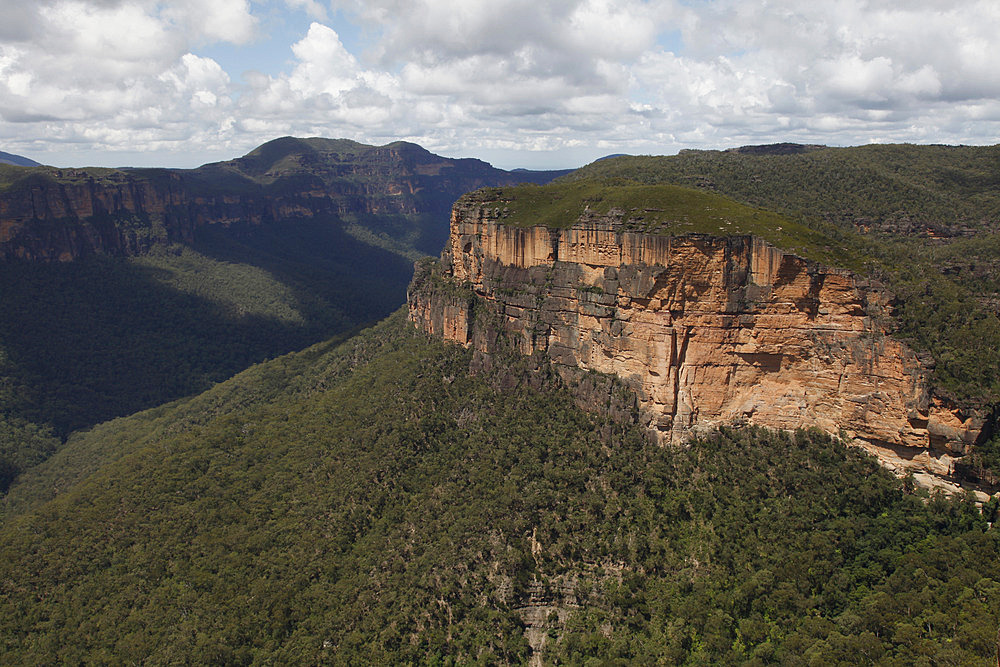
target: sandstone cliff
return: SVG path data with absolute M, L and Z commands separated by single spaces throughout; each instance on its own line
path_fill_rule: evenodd
M 849 271 L 829 268 L 781 250 L 753 236 L 659 236 L 625 230 L 621 215 L 587 216 L 566 229 L 506 225 L 504 204 L 467 196 L 453 208 L 450 239 L 438 267 L 421 267 L 410 288 L 409 319 L 425 330 L 488 354 L 493 341 L 486 322 L 493 318 L 523 353 L 544 352 L 556 367 L 571 373 L 591 370 L 618 376 L 636 392 L 645 424 L 663 442 L 678 442 L 701 429 L 727 424 L 755 424 L 784 429 L 814 427 L 857 440 L 894 468 L 946 478 L 954 473 L 954 464 L 980 436 L 981 421 L 946 404 L 928 391 L 929 362 L 887 335 L 889 295 Z
M 489 185 L 515 184 L 523 181 L 546 182 L 565 172 L 506 172 L 479 160 L 442 158 L 415 145 L 401 142 L 376 147 L 345 140 L 285 138 L 269 142 L 243 157 L 190 170 L 11 168 L 0 172 L 0 259 L 69 260 L 92 254 L 129 255 L 145 253 L 153 243 L 192 242 L 201 226 L 218 225 L 243 230 L 272 222 L 320 218 L 330 220 L 361 219 L 368 227 L 373 220 L 382 220 L 370 231 L 392 237 L 421 253 L 437 253 L 446 238 L 444 224 L 453 201 L 463 193 Z
M 38 171 L 33 170 L 12 186 L 0 191 L 0 255 L 3 259 L 68 260 L 91 254 L 141 254 L 156 240 L 171 241 L 190 240 L 193 230 L 193 218 L 179 175 L 158 182 L 125 172 L 95 173 L 82 170 L 56 170 L 44 168 Z

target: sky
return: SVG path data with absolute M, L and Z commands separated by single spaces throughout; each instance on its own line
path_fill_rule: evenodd
M 874 143 L 996 144 L 1000 121 L 1000 1 L 987 0 L 0 0 L 0 149 L 58 166 L 193 166 L 240 156 L 267 140 L 286 135 L 346 138 L 377 145 L 407 139 L 446 157 L 477 157 L 504 168 L 571 168 L 609 154 L 673 154 L 684 148 L 719 148 L 786 141 L 844 146 Z

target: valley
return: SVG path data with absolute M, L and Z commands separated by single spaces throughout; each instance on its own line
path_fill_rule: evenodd
M 469 189 L 535 179 L 544 182 L 560 173 L 499 170 L 477 160 L 447 160 L 405 142 L 378 148 L 346 140 L 287 138 L 267 143 L 241 158 L 192 170 L 30 168 L 0 165 L 0 308 L 9 315 L 0 321 L 0 489 L 5 489 L 15 475 L 47 457 L 73 431 L 205 390 L 248 366 L 377 321 L 403 304 L 414 260 L 439 250 L 447 232 L 437 221 L 446 219 L 452 200 Z
M 888 146 L 836 149 L 788 144 L 602 160 L 573 172 L 504 172 L 476 160 L 449 160 L 402 141 L 377 148 L 350 141 L 285 137 L 236 159 L 191 170 L 0 168 L 0 482 L 0 663 L 419 664 L 993 664 L 1000 616 L 998 517 L 1000 368 L 997 148 Z

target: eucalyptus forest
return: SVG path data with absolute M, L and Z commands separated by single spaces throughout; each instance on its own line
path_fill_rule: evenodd
M 700 433 L 682 446 L 663 446 L 648 436 L 626 383 L 602 374 L 560 375 L 543 355 L 526 356 L 499 335 L 491 359 L 413 328 L 404 305 L 414 259 L 438 254 L 448 232 L 446 183 L 428 177 L 398 212 L 345 208 L 253 225 L 205 223 L 187 240 L 165 231 L 136 252 L 93 252 L 60 263 L 5 255 L 0 269 L 0 664 L 508 664 L 989 665 L 997 660 L 1000 619 L 1000 496 L 990 482 L 1000 476 L 1000 438 L 993 437 L 1000 403 L 1000 152 L 998 148 L 888 146 L 838 149 L 782 146 L 600 160 L 541 188 L 525 188 L 509 214 L 554 225 L 569 196 L 612 207 L 669 184 L 670 199 L 644 207 L 687 207 L 692 221 L 708 195 L 730 199 L 733 221 L 753 206 L 752 233 L 885 284 L 893 292 L 892 333 L 934 362 L 931 381 L 937 394 L 984 417 L 984 435 L 967 454 L 967 481 L 989 497 L 927 489 L 911 476 L 895 476 L 841 434 L 732 424 Z M 281 142 L 180 179 L 198 180 L 188 206 L 211 210 L 234 181 L 260 201 L 307 201 L 301 192 L 325 191 L 334 202 L 434 171 L 405 161 L 438 159 L 410 148 L 370 153 L 360 143 Z M 44 167 L 3 167 L 0 199 L 43 179 L 53 189 L 65 178 Z M 149 222 L 121 216 L 98 220 L 51 220 L 46 223 L 131 229 Z M 474 186 L 509 187 L 510 180 L 475 165 Z M 457 181 L 459 165 L 435 168 Z

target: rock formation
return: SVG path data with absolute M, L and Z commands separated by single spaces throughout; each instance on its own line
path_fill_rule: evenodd
M 453 209 L 450 238 L 438 267 L 420 267 L 410 288 L 409 318 L 424 330 L 488 354 L 492 342 L 486 324 L 491 317 L 524 354 L 544 352 L 557 368 L 567 372 L 596 371 L 618 376 L 636 392 L 645 426 L 663 442 L 679 442 L 702 429 L 731 424 L 754 424 L 783 429 L 814 427 L 858 441 L 896 470 L 928 473 L 942 479 L 954 473 L 954 464 L 980 436 L 982 421 L 947 404 L 927 390 L 931 363 L 888 335 L 889 294 L 849 271 L 829 268 L 781 250 L 753 236 L 658 236 L 624 230 L 617 216 L 586 216 L 567 229 L 505 225 L 503 203 L 486 201 L 480 196 L 461 199 Z
M 0 259 L 69 260 L 93 254 L 132 255 L 144 253 L 155 243 L 191 242 L 203 225 L 220 225 L 241 231 L 272 222 L 319 218 L 333 220 L 382 218 L 390 229 L 422 252 L 438 252 L 445 239 L 443 222 L 454 200 L 467 191 L 490 185 L 514 184 L 526 181 L 544 183 L 565 172 L 503 171 L 479 160 L 443 158 L 405 141 L 377 147 L 344 140 L 285 138 L 271 141 L 241 158 L 191 169 L 58 169 L 50 167 L 12 170 L 0 174 Z M 409 219 L 398 231 L 400 217 Z
M 179 174 L 155 181 L 133 173 L 115 171 L 97 176 L 85 170 L 53 170 L 46 167 L 44 172 L 33 173 L 0 193 L 0 259 L 65 260 L 93 254 L 124 255 L 142 254 L 156 241 L 191 241 L 196 216 Z

